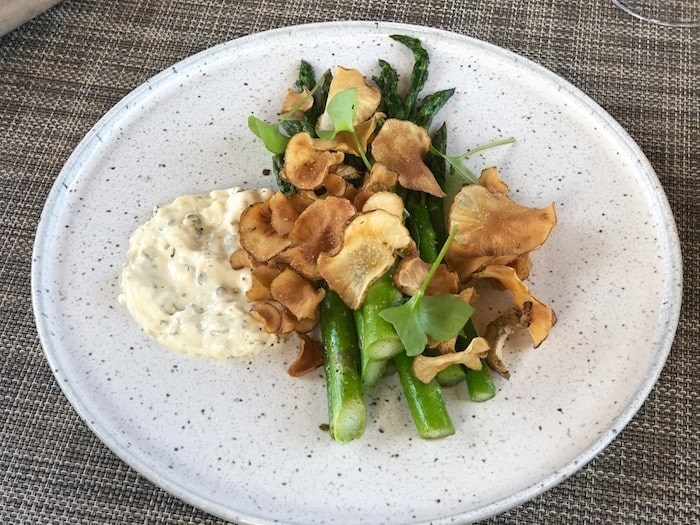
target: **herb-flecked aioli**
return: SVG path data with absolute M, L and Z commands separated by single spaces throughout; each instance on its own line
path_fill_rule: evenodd
M 250 269 L 232 270 L 229 261 L 230 255 L 239 248 L 239 220 L 241 212 L 251 204 L 265 199 L 273 193 L 268 189 L 248 190 L 233 188 L 200 195 L 180 196 L 169 205 L 156 208 L 151 219 L 135 231 L 130 240 L 130 247 L 122 270 L 120 302 L 124 303 L 141 328 L 158 342 L 174 350 L 197 355 L 223 358 L 257 353 L 277 342 L 280 336 L 266 333 L 248 313 L 250 307 L 245 295 L 251 284 Z

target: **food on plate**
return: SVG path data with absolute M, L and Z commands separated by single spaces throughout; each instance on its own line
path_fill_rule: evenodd
M 265 330 L 284 333 L 280 315 L 321 324 L 320 345 L 308 350 L 311 331 L 300 333 L 301 352 L 290 373 L 296 376 L 323 364 L 326 378 L 330 434 L 341 443 L 360 437 L 365 427 L 364 391 L 373 387 L 389 370 L 397 371 L 419 434 L 426 438 L 444 437 L 455 432 L 440 391 L 443 386 L 467 383 L 471 399 L 481 402 L 496 395 L 490 368 L 506 378 L 511 376 L 503 355 L 506 340 L 515 331 L 528 330 L 535 348 L 544 341 L 557 319 L 552 309 L 536 298 L 524 283 L 533 265 L 529 254 L 543 245 L 557 221 L 554 204 L 534 209 L 513 201 L 497 167 L 485 168 L 477 179 L 463 161 L 475 153 L 514 142 L 507 138 L 455 155 L 446 155 L 447 131 L 445 123 L 430 135 L 433 119 L 456 91 L 448 88 L 422 97 L 430 58 L 419 40 L 397 34 L 393 37 L 413 52 L 414 64 L 407 91 L 400 92 L 398 74 L 388 62 L 380 60 L 380 74 L 369 82 L 360 71 L 342 66 L 316 80 L 312 66 L 302 61 L 295 88 L 287 94 L 278 122 L 270 123 L 251 115 L 248 125 L 272 154 L 279 191 L 266 202 L 251 206 L 256 222 L 240 234 L 252 271 L 294 272 L 299 299 L 310 307 L 302 313 L 274 297 L 275 277 L 261 293 L 263 308 L 272 312 L 275 322 L 265 321 Z M 489 323 L 480 338 L 470 317 L 479 304 L 478 284 L 488 282 L 511 293 L 514 305 Z M 275 247 L 262 257 L 260 244 Z M 253 212 L 258 206 L 268 212 Z
M 264 330 L 248 313 L 250 307 L 245 295 L 252 285 L 251 271 L 247 268 L 231 269 L 230 256 L 239 246 L 238 217 L 253 203 L 265 200 L 274 193 L 268 189 L 250 190 L 235 188 L 201 195 L 181 196 L 168 205 L 157 207 L 150 219 L 133 233 L 121 274 L 121 293 L 119 298 L 139 325 L 149 336 L 170 349 L 196 355 L 221 358 L 254 354 L 279 343 L 279 336 Z
M 490 371 L 511 377 L 504 355 L 506 339 L 516 331 L 528 330 L 535 348 L 544 341 L 557 320 L 553 310 L 534 296 L 525 283 L 533 264 L 529 254 L 544 245 L 557 221 L 554 205 L 534 209 L 512 201 L 508 186 L 495 167 L 484 168 L 478 178 L 465 164 L 467 157 L 514 141 L 500 139 L 458 155 L 447 155 L 447 127 L 444 123 L 433 130 L 432 122 L 456 91 L 451 88 L 424 95 L 430 57 L 420 41 L 409 36 L 393 36 L 413 54 L 414 64 L 405 90 L 396 70 L 386 61 L 379 60 L 379 74 L 369 81 L 361 71 L 342 65 L 317 77 L 312 65 L 302 60 L 296 84 L 283 96 L 275 123 L 250 115 L 247 125 L 271 153 L 278 191 L 233 189 L 177 199 L 172 205 L 157 209 L 152 220 L 135 232 L 122 274 L 122 300 L 147 333 L 170 348 L 201 355 L 234 356 L 260 350 L 296 333 L 300 352 L 287 370 L 295 378 L 323 366 L 326 384 L 330 435 L 341 444 L 361 437 L 366 423 L 365 393 L 390 373 L 397 373 L 419 436 L 439 439 L 455 432 L 441 389 L 465 384 L 473 401 L 486 401 L 497 393 Z M 512 307 L 498 314 L 478 335 L 471 315 L 481 307 L 478 289 L 485 282 L 512 295 Z

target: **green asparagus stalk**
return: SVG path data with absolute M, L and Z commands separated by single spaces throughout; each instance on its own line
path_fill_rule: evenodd
M 457 364 L 455 365 L 451 365 L 438 373 L 436 377 L 439 384 L 444 387 L 450 387 L 466 381 L 467 377 L 467 368 L 461 365 Z
M 317 82 L 313 66 L 306 61 L 302 60 L 299 67 L 298 76 L 295 86 L 300 93 L 304 88 L 313 93 L 313 105 L 309 110 L 305 111 L 302 120 L 298 121 L 301 128 L 314 136 L 317 121 L 319 117 L 323 112 L 325 108 L 330 84 L 332 77 L 330 71 L 326 71 L 319 86 L 316 86 Z
M 396 118 L 408 119 L 414 110 L 418 97 L 426 82 L 428 77 L 429 56 L 426 50 L 422 46 L 420 40 L 415 38 L 404 35 L 391 35 L 391 38 L 399 42 L 409 48 L 412 52 L 414 56 L 414 64 L 412 70 L 408 91 L 403 102 L 403 108 Z
M 482 359 L 482 369 L 478 371 L 466 368 L 466 381 L 471 401 L 479 402 L 486 401 L 493 398 L 496 394 L 496 386 L 493 380 L 488 366 L 486 360 Z
M 278 188 L 280 192 L 286 195 L 297 193 L 296 187 L 287 181 L 282 177 L 282 169 L 284 165 L 284 155 L 274 155 L 272 159 L 273 172 Z
M 321 330 L 324 347 L 324 366 L 327 388 L 330 434 L 338 442 L 345 443 L 360 437 L 364 432 L 366 417 L 366 411 L 358 368 L 360 357 L 354 320 L 352 311 L 335 292 L 328 289 L 320 307 L 320 318 Z
M 427 206 L 426 208 L 427 196 L 424 192 L 409 191 L 406 200 L 406 208 L 408 212 L 408 218 L 407 223 L 412 236 L 418 247 L 421 257 L 424 261 L 432 264 L 437 257 L 438 252 L 436 240 L 436 234 L 432 224 L 430 215 Z
M 466 379 L 467 386 L 471 399 L 475 401 L 483 401 L 493 398 L 496 393 L 496 387 L 491 377 L 490 371 L 485 361 L 482 361 L 482 370 L 475 371 L 459 365 L 453 365 L 439 373 L 437 379 L 444 386 L 456 384 Z M 437 245 L 442 245 L 447 235 L 445 221 L 444 200 L 428 195 L 427 207 L 431 222 L 435 230 Z M 447 174 L 445 158 L 430 152 L 426 158 L 426 163 L 439 183 L 444 190 Z M 447 133 L 445 123 L 433 134 L 432 143 L 433 148 L 444 155 L 446 151 Z M 471 319 L 466 323 L 464 331 L 466 335 L 458 338 L 457 347 L 464 349 L 477 334 Z
M 466 367 L 466 381 L 470 397 L 473 401 L 480 402 L 488 400 L 492 398 L 496 395 L 496 386 L 493 380 L 486 360 L 482 359 L 482 368 L 479 372 Z M 457 348 L 466 348 L 473 338 L 477 337 L 477 333 L 471 318 L 466 324 L 462 335 L 458 336 Z
M 392 325 L 379 316 L 379 312 L 397 303 L 402 298 L 402 294 L 395 286 L 393 282 L 393 275 L 390 270 L 381 278 L 371 285 L 361 308 L 356 311 L 356 323 L 360 337 L 360 350 L 369 360 L 387 360 L 403 350 L 403 346 Z
M 439 376 L 427 385 L 415 378 L 412 369 L 412 358 L 402 351 L 393 360 L 396 367 L 409 408 L 420 436 L 424 438 L 434 438 L 443 437 L 454 433 L 454 428 L 446 408 L 442 395 Z M 405 199 L 408 215 L 408 226 L 417 245 L 422 259 L 432 264 L 438 257 L 435 234 L 425 202 L 425 197 L 417 192 L 409 191 Z M 458 368 L 449 367 L 439 373 L 444 375 L 443 380 L 448 381 L 454 381 L 458 374 L 464 372 Z
M 312 65 L 305 60 L 301 60 L 300 63 L 297 79 L 295 83 L 295 87 L 297 91 L 301 92 L 305 87 L 309 92 L 313 89 L 316 83 L 315 72 Z
M 374 387 L 385 374 L 386 373 L 388 361 L 384 360 L 374 360 L 367 358 L 363 355 L 361 358 L 361 380 L 363 389 L 368 390 Z
M 430 439 L 443 437 L 454 434 L 455 430 L 449 415 L 441 392 L 441 388 L 437 380 L 433 380 L 429 384 L 425 384 L 414 377 L 412 369 L 412 358 L 402 352 L 392 359 L 396 367 L 409 408 L 419 434 L 423 438 Z
M 355 322 L 359 341 L 361 360 L 361 375 L 363 387 L 368 390 L 373 387 L 385 373 L 387 365 L 387 360 L 403 350 L 403 346 L 392 325 L 380 317 L 378 313 L 401 299 L 402 295 L 394 286 L 391 271 L 381 278 L 370 287 L 362 307 L 354 312 Z
M 360 351 L 360 372 L 362 385 L 364 389 L 372 389 L 383 375 L 387 364 L 386 360 L 375 360 L 368 357 L 366 352 L 363 351 L 365 336 L 365 323 L 362 308 L 353 312 Z
M 380 90 L 381 94 L 380 110 L 384 112 L 388 118 L 395 118 L 399 116 L 402 110 L 403 102 L 398 92 L 398 75 L 395 69 L 388 62 L 379 59 L 380 75 L 372 78 Z
M 415 106 L 411 115 L 410 120 L 427 130 L 431 126 L 433 119 L 438 112 L 447 102 L 455 92 L 454 88 L 441 90 L 426 96 Z
M 429 195 L 427 198 L 427 205 L 428 211 L 435 233 L 437 246 L 442 246 L 447 238 L 448 235 L 443 206 L 444 202 L 442 198 Z M 436 180 L 443 190 L 447 174 L 446 167 L 446 162 L 443 157 L 432 153 L 428 153 L 425 162 L 433 174 Z M 444 123 L 433 135 L 431 141 L 434 148 L 443 155 L 446 154 L 447 138 L 447 129 Z

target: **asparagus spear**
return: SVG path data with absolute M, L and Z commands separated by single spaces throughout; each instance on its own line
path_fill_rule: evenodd
M 455 430 L 443 399 L 439 383 L 435 380 L 426 385 L 414 377 L 412 369 L 412 358 L 401 351 L 393 360 L 397 370 L 408 405 L 417 429 L 420 436 L 427 439 L 438 438 L 454 434 Z
M 494 397 L 496 393 L 496 387 L 485 359 L 482 359 L 482 369 L 478 371 L 466 368 L 466 381 L 470 397 L 473 401 L 480 402 L 488 400 Z M 471 319 L 465 325 L 463 332 L 464 335 L 460 335 L 457 342 L 458 348 L 465 348 L 473 338 L 478 336 L 476 330 Z
M 425 97 L 414 107 L 410 116 L 410 120 L 423 128 L 428 129 L 432 123 L 434 117 L 437 113 L 446 103 L 450 99 L 456 90 L 452 88 L 450 89 L 438 91 Z
M 359 309 L 353 312 L 360 351 L 360 373 L 362 385 L 364 389 L 370 389 L 375 385 L 384 374 L 386 366 L 386 360 L 377 360 L 371 359 L 363 349 L 365 346 L 365 321 L 362 309 Z
M 379 316 L 379 312 L 393 305 L 402 299 L 402 294 L 394 285 L 391 271 L 371 285 L 361 308 L 356 311 L 356 321 L 359 321 L 358 334 L 360 334 L 360 350 L 369 360 L 387 360 L 403 350 L 403 346 L 392 325 Z
M 280 126 L 285 132 L 290 137 L 299 132 L 308 131 L 306 128 L 303 120 L 285 120 L 280 122 Z
M 406 399 L 417 429 L 422 438 L 434 438 L 446 436 L 455 432 L 442 396 L 439 377 L 427 385 L 415 378 L 412 369 L 412 358 L 402 351 L 394 359 Z M 411 233 L 418 246 L 422 259 L 431 263 L 438 258 L 435 233 L 425 203 L 425 195 L 410 190 L 405 199 L 406 205 L 409 216 L 408 222 Z M 449 375 L 450 381 L 454 381 L 458 375 L 462 374 L 461 381 L 465 377 L 463 371 L 454 366 L 440 372 L 444 375 L 443 380 Z
M 395 69 L 387 62 L 379 59 L 380 75 L 373 78 L 381 93 L 381 97 L 380 110 L 384 112 L 388 118 L 397 118 L 400 114 L 402 110 L 403 102 L 398 92 L 398 75 Z
M 478 371 L 469 369 L 460 365 L 452 365 L 438 374 L 438 381 L 444 386 L 456 384 L 465 379 L 472 401 L 483 401 L 493 398 L 496 393 L 496 388 L 491 376 L 489 367 L 482 361 L 482 370 Z M 439 245 L 444 243 L 444 239 L 447 237 L 443 204 L 443 199 L 431 196 L 427 196 L 427 203 L 428 212 L 435 231 L 436 240 Z M 446 162 L 444 158 L 430 152 L 426 159 L 426 163 L 443 189 L 446 177 Z M 446 151 L 446 145 L 447 133 L 445 123 L 436 131 L 432 138 L 432 145 L 436 150 L 444 155 Z M 464 332 L 466 336 L 458 336 L 457 348 L 465 348 L 472 339 L 477 336 L 472 320 L 470 318 L 465 326 Z
M 427 207 L 427 194 L 415 192 L 410 192 L 407 198 L 406 204 L 409 215 L 409 220 L 410 230 L 418 246 L 421 258 L 428 263 L 433 263 L 437 257 L 437 245 L 436 232 Z M 452 365 L 438 373 L 437 380 L 443 386 L 452 386 L 458 384 L 466 379 L 466 373 L 464 369 L 461 365 Z M 444 224 L 441 217 L 440 222 Z
M 345 443 L 360 437 L 364 432 L 366 417 L 366 410 L 358 371 L 359 361 L 359 351 L 352 310 L 350 310 L 335 292 L 328 289 L 320 307 L 320 320 L 324 349 L 324 366 L 327 388 L 330 434 L 338 442 Z
M 420 192 L 410 191 L 407 196 L 406 201 L 406 208 L 408 212 L 408 226 L 413 238 L 417 245 L 422 259 L 427 262 L 432 264 L 437 257 L 437 244 L 436 233 L 431 221 L 428 208 L 426 207 L 427 199 L 427 194 Z
M 293 194 L 297 192 L 296 187 L 284 179 L 281 174 L 284 163 L 284 155 L 274 155 L 272 159 L 273 161 L 273 172 L 279 191 L 284 194 L 287 195 Z
M 408 92 L 404 100 L 403 107 L 397 118 L 408 119 L 412 113 L 416 104 L 418 97 L 426 82 L 428 77 L 429 56 L 427 52 L 422 46 L 420 40 L 415 38 L 404 35 L 391 35 L 391 38 L 401 43 L 407 47 L 413 52 L 414 58 L 414 63 L 411 75 Z
M 443 199 L 430 195 L 427 198 L 427 207 L 431 222 L 435 231 L 436 241 L 437 246 L 443 245 L 448 236 L 443 205 Z M 441 157 L 430 152 L 425 159 L 426 164 L 433 174 L 436 180 L 444 190 L 444 186 L 446 177 L 446 161 Z M 441 127 L 433 134 L 431 141 L 434 148 L 443 155 L 446 154 L 447 134 L 447 129 L 444 122 Z
M 301 60 L 297 80 L 295 84 L 296 89 L 301 92 L 304 88 L 313 93 L 313 105 L 309 110 L 305 111 L 302 120 L 297 122 L 299 129 L 307 132 L 313 136 L 316 136 L 316 124 L 319 117 L 324 111 L 327 99 L 330 84 L 332 77 L 329 70 L 325 72 L 320 85 L 318 86 L 313 66 L 306 61 Z M 293 134 L 290 130 L 286 130 L 290 136 Z
M 387 360 L 403 350 L 403 346 L 392 325 L 380 317 L 378 313 L 401 299 L 402 295 L 394 285 L 391 272 L 387 272 L 384 276 L 373 284 L 368 291 L 367 295 L 362 307 L 354 312 L 357 331 L 360 347 L 362 384 L 367 389 L 372 388 L 384 374 L 387 364 Z
M 478 371 L 466 368 L 466 381 L 471 401 L 479 402 L 486 401 L 493 398 L 496 394 L 496 387 L 485 359 L 482 359 L 482 369 Z
M 314 102 L 311 108 L 304 113 L 305 126 L 313 130 L 312 136 L 316 136 L 315 130 L 318 119 L 325 109 L 328 97 L 329 90 L 332 79 L 332 75 L 330 71 L 325 71 L 321 84 L 314 93 Z
M 315 72 L 312 65 L 305 60 L 301 60 L 300 63 L 297 80 L 295 83 L 295 88 L 300 92 L 305 88 L 310 91 L 312 90 L 316 83 Z

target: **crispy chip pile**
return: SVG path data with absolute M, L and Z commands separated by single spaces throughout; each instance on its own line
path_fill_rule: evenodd
M 380 91 L 368 85 L 360 71 L 340 67 L 330 83 L 328 100 L 346 89 L 357 89 L 358 105 L 354 120 L 357 141 L 351 132 L 342 131 L 329 140 L 316 139 L 306 131 L 292 135 L 286 148 L 281 176 L 298 190 L 290 196 L 278 192 L 264 202 L 253 204 L 241 215 L 240 238 L 242 249 L 230 256 L 233 268 L 249 267 L 252 271 L 252 285 L 246 296 L 252 302 L 251 313 L 268 332 L 305 334 L 314 329 L 319 317 L 319 305 L 325 294 L 322 281 L 353 309 L 361 307 L 369 287 L 393 267 L 395 284 L 406 296 L 416 294 L 431 267 L 421 259 L 415 244 L 404 224 L 405 212 L 401 193 L 410 190 L 440 198 L 446 195 L 424 161 L 432 140 L 426 130 L 409 121 L 387 118 L 379 112 Z M 482 357 L 505 378 L 509 373 L 502 356 L 505 339 L 516 330 L 527 329 L 536 348 L 543 342 L 557 319 L 552 309 L 533 296 L 524 282 L 532 265 L 530 253 L 544 244 L 557 221 L 553 203 L 543 208 L 529 208 L 514 202 L 496 167 L 482 171 L 478 184 L 466 185 L 459 190 L 448 213 L 448 229 L 457 228 L 457 234 L 428 289 L 427 294 L 453 294 L 470 303 L 479 302 L 473 283 L 486 280 L 511 293 L 514 307 L 487 326 L 486 336 L 456 356 L 455 339 L 431 345 L 442 355 L 421 358 L 414 363 L 415 375 L 431 379 L 437 372 L 452 363 L 461 363 L 479 370 Z M 320 365 L 318 349 L 307 336 L 301 337 L 301 352 L 289 371 L 296 376 Z M 289 90 L 281 112 L 297 111 L 290 117 L 300 119 L 311 107 L 312 96 Z M 371 170 L 365 171 L 354 162 L 361 153 L 373 159 Z M 334 129 L 329 116 L 324 111 L 319 120 L 317 129 Z

